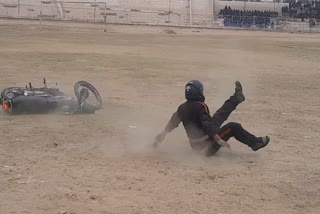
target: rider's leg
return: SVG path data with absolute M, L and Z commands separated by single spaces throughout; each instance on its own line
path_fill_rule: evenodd
M 233 111 L 235 110 L 237 106 L 245 100 L 245 99 L 240 82 L 237 81 L 235 84 L 236 85 L 234 94 L 227 100 L 224 103 L 214 114 L 212 118 L 212 120 L 214 124 L 215 127 L 220 127 L 228 118 L 232 112 Z
M 252 134 L 246 130 L 241 126 L 241 124 L 233 122 L 231 122 L 221 127 L 221 128 L 218 133 L 218 134 L 223 140 L 228 141 L 232 136 L 240 142 L 248 146 L 253 150 L 256 151 L 264 147 L 268 144 L 270 140 L 268 136 L 262 137 L 257 137 Z M 207 155 L 210 156 L 215 154 L 221 147 L 220 145 L 213 141 L 209 143 Z

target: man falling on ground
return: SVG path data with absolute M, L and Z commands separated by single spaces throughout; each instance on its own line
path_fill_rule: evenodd
M 221 126 L 228 118 L 232 111 L 236 109 L 237 105 L 245 101 L 245 97 L 243 93 L 241 84 L 237 80 L 234 94 L 227 100 L 225 102 L 221 108 L 217 110 L 213 116 L 211 117 L 208 106 L 204 102 L 205 100 L 203 84 L 197 80 L 192 80 L 187 83 L 185 87 L 185 97 L 187 101 L 179 106 L 176 112 L 172 116 L 165 128 L 155 139 L 153 146 L 156 147 L 162 142 L 167 134 L 177 127 L 182 122 L 187 134 L 192 149 L 205 152 L 206 156 L 211 156 L 217 153 L 220 148 L 223 147 L 230 148 L 230 145 L 226 142 L 232 137 L 233 137 L 242 143 L 250 147 L 254 152 L 268 145 L 270 138 L 267 136 L 261 137 L 257 137 L 245 130 L 239 123 L 231 122 L 221 127 Z

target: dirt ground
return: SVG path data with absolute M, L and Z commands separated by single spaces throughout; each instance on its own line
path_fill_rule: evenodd
M 48 23 L 40 29 L 38 23 L 31 22 L 0 20 L 0 89 L 10 86 L 23 86 L 32 81 L 34 85 L 41 85 L 43 76 L 53 83 L 57 82 L 64 91 L 73 96 L 73 84 L 78 80 L 86 80 L 96 86 L 104 100 L 103 109 L 92 115 L 46 115 L 10 116 L 0 113 L 1 140 L 0 145 L 0 214 L 37 214 L 64 214 L 113 213 L 118 214 L 137 213 L 155 213 L 278 214 L 309 213 L 316 214 L 320 212 L 320 149 L 319 144 L 320 106 L 320 37 L 316 34 L 297 34 L 245 31 L 173 29 L 177 34 L 169 34 L 163 27 L 108 26 L 107 34 L 102 31 L 103 26 L 88 27 L 69 24 L 58 26 Z M 231 151 L 221 150 L 216 157 L 206 158 L 192 152 L 182 126 L 172 132 L 158 150 L 153 150 L 150 146 L 155 135 L 160 132 L 178 105 L 184 101 L 184 84 L 191 79 L 198 79 L 204 82 L 207 102 L 213 113 L 234 91 L 234 81 L 241 80 L 247 100 L 237 108 L 228 121 L 236 121 L 258 136 L 268 134 L 272 141 L 265 149 L 255 152 L 235 140 L 230 141 Z

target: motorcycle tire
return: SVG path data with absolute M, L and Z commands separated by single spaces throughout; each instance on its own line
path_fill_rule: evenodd
M 96 110 L 97 110 L 101 109 L 102 105 L 102 99 L 100 94 L 96 88 L 92 85 L 89 83 L 85 81 L 79 81 L 75 83 L 74 87 L 74 91 L 77 98 L 79 100 L 81 99 L 80 94 L 81 88 L 86 88 L 90 91 L 92 92 L 96 99 L 96 104 L 94 106 Z

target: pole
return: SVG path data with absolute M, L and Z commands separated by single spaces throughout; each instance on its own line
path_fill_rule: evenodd
M 189 21 L 190 25 L 193 25 L 192 21 L 193 23 L 192 16 L 192 0 L 189 0 L 189 11 L 190 15 L 189 16 L 190 20 Z
M 105 2 L 105 9 L 104 13 L 105 25 L 104 32 L 106 32 L 107 24 L 107 12 L 106 14 L 107 8 L 107 0 Z
M 18 0 L 18 18 L 20 15 L 20 1 L 22 0 Z
M 169 0 L 169 6 L 168 11 L 169 9 L 168 14 L 168 23 L 170 23 L 170 19 L 171 9 L 171 0 Z
M 96 19 L 96 9 L 97 3 L 96 5 L 96 0 L 95 0 L 94 5 L 94 22 Z
M 212 0 L 212 27 L 214 27 L 214 20 L 215 6 L 215 0 Z
M 41 0 L 41 4 L 40 13 L 40 31 L 42 28 L 42 12 L 43 4 L 42 0 Z

